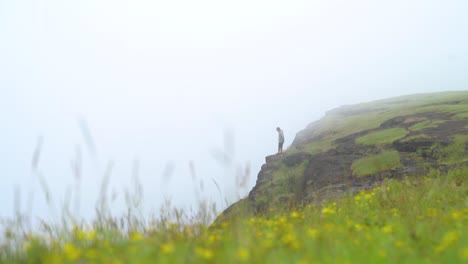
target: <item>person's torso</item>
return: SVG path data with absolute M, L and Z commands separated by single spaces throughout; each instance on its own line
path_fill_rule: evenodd
M 284 142 L 284 135 L 282 130 L 280 130 L 278 136 L 278 140 L 280 143 Z

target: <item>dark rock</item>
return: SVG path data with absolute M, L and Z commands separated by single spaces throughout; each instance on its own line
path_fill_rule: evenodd
M 406 141 L 397 141 L 393 142 L 393 147 L 397 150 L 401 152 L 416 152 L 421 149 L 427 149 L 431 147 L 435 142 L 431 139 L 414 139 L 416 140 Z
M 281 157 L 280 155 L 276 154 L 274 155 L 270 155 L 265 157 L 266 162 L 267 164 L 280 159 Z
M 286 166 L 290 167 L 301 164 L 302 163 L 306 160 L 310 160 L 308 159 L 312 156 L 310 154 L 306 153 L 293 153 L 295 154 L 285 156 L 282 161 Z
M 406 118 L 407 117 L 402 116 L 398 116 L 398 117 L 393 118 L 386 121 L 382 123 L 380 127 L 383 128 L 392 128 L 400 125 L 405 122 Z

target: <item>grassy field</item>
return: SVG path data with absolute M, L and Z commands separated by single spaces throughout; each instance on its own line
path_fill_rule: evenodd
M 339 199 L 301 208 L 271 209 L 268 215 L 242 218 L 209 226 L 201 223 L 183 224 L 177 221 L 171 222 L 166 219 L 148 220 L 137 218 L 132 220 L 126 219 L 101 218 L 90 224 L 63 223 L 56 227 L 45 224 L 43 230 L 31 233 L 16 226 L 7 227 L 0 246 L 0 263 L 239 263 L 463 263 L 468 261 L 468 191 L 467 180 L 468 169 L 459 169 L 442 176 L 434 171 L 423 178 L 409 177 L 401 181 L 389 180 L 381 186 Z
M 404 137 L 408 132 L 405 129 L 401 128 L 390 128 L 392 129 L 387 129 L 372 133 L 356 139 L 357 144 L 365 145 L 369 146 L 370 145 L 383 145 L 390 144 L 394 141 Z
M 357 176 L 365 176 L 373 174 L 382 171 L 397 168 L 401 166 L 400 161 L 400 157 L 398 151 L 386 151 L 379 154 L 366 157 L 360 159 L 355 161 L 352 165 L 353 174 Z

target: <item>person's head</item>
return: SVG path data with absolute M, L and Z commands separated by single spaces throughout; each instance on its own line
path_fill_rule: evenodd
M 277 127 L 276 129 L 279 133 L 281 131 L 280 127 Z

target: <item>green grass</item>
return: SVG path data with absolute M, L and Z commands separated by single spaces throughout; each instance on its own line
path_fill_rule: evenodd
M 441 124 L 445 122 L 447 122 L 443 120 L 428 120 L 417 123 L 409 128 L 410 131 L 416 131 L 428 128 L 432 128 L 437 127 Z
M 440 162 L 444 164 L 450 165 L 463 162 L 468 161 L 468 153 L 464 150 L 466 150 L 466 146 L 468 142 L 468 135 L 459 135 L 455 137 L 454 136 L 453 143 L 442 149 L 441 153 Z
M 323 141 L 317 141 L 307 144 L 303 147 L 303 151 L 313 154 L 324 152 L 334 148 L 334 146 L 331 141 L 325 140 Z
M 0 263 L 188 263 L 466 263 L 468 259 L 468 219 L 467 198 L 468 186 L 466 180 L 468 169 L 450 171 L 447 175 L 440 175 L 434 171 L 426 177 L 414 178 L 409 177 L 403 181 L 389 180 L 381 186 L 336 200 L 282 211 L 272 208 L 268 214 L 262 216 L 239 218 L 223 222 L 210 227 L 203 225 L 164 221 L 160 222 L 140 221 L 143 225 L 131 226 L 127 229 L 121 228 L 110 219 L 98 228 L 84 223 L 56 232 L 12 234 L 0 243 Z
M 303 152 L 303 153 L 316 154 L 328 151 L 329 150 L 335 148 L 334 144 L 330 140 L 326 139 L 328 140 L 318 140 L 307 143 L 302 145 L 298 147 L 294 146 L 289 147 L 286 151 L 283 152 L 283 155 L 286 156 L 298 153 Z
M 403 128 L 391 128 L 389 129 L 385 129 L 380 131 L 374 132 L 356 139 L 356 143 L 367 146 L 378 145 L 385 145 L 390 144 L 396 140 L 397 140 L 404 137 L 408 132 Z
M 464 104 L 459 104 L 455 105 L 445 104 L 434 105 L 421 107 L 418 111 L 419 112 L 441 112 L 453 114 L 459 114 L 468 111 L 468 103 L 464 101 Z
M 455 119 L 468 119 L 468 112 L 462 112 L 464 113 L 460 113 L 454 116 Z
M 277 168 L 272 173 L 271 180 L 268 180 L 259 185 L 256 191 L 256 206 L 261 207 L 277 203 L 281 200 L 286 200 L 292 202 L 300 197 L 302 188 L 303 181 L 302 181 L 304 173 L 308 165 L 307 159 L 300 164 L 290 167 L 287 166 L 280 161 L 275 161 Z
M 428 139 L 431 137 L 425 134 L 417 134 L 415 135 L 409 136 L 404 138 L 401 140 L 399 141 L 403 142 L 407 142 L 412 141 L 418 139 Z
M 360 176 L 365 176 L 369 175 L 388 170 L 397 168 L 401 166 L 400 157 L 398 151 L 385 151 L 379 154 L 362 158 L 353 162 L 352 167 L 353 175 Z

